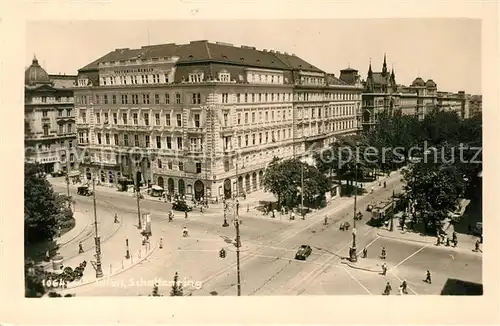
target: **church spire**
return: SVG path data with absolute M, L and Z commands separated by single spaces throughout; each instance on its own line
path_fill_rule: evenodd
M 371 59 L 370 57 L 369 68 L 368 73 L 368 77 L 371 77 L 373 75 L 371 63 Z
M 382 73 L 384 75 L 386 75 L 388 71 L 387 68 L 386 53 L 384 53 L 384 59 Z

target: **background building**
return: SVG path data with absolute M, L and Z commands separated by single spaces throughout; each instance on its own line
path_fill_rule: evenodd
M 373 72 L 372 67 L 370 62 L 366 81 L 364 83 L 364 88 L 362 96 L 362 111 L 361 118 L 362 128 L 366 130 L 372 128 L 376 123 L 379 114 L 385 111 L 391 114 L 395 110 L 399 109 L 399 97 L 397 91 L 398 91 L 395 77 L 394 68 L 390 74 L 387 68 L 386 54 L 384 56 L 384 60 L 382 70 L 381 72 Z
M 184 45 L 170 44 L 147 46 L 137 49 L 116 49 L 79 70 L 75 94 L 77 115 L 78 145 L 86 158 L 81 170 L 89 177 L 92 166 L 98 168 L 101 183 L 112 184 L 122 177 L 145 183 L 149 181 L 163 187 L 171 194 L 177 193 L 197 197 L 215 198 L 260 189 L 264 170 L 273 157 L 309 156 L 308 152 L 325 146 L 340 134 L 354 133 L 358 131 L 357 117 L 360 112 L 362 87 L 356 70 L 343 72 L 344 80 L 325 72 L 294 55 L 271 50 L 258 50 L 254 47 L 244 46 L 239 47 L 220 42 L 194 41 Z
M 46 173 L 65 171 L 68 165 L 70 170 L 76 167 L 76 128 L 74 115 L 73 94 L 73 89 L 77 76 L 65 75 L 49 75 L 39 64 L 35 56 L 32 63 L 25 71 L 25 161 L 38 162 L 43 165 Z M 69 165 L 67 160 L 69 153 Z

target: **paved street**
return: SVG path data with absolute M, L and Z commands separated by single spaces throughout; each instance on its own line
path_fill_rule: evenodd
M 387 281 L 391 281 L 394 295 L 402 279 L 406 279 L 411 289 L 410 294 L 439 294 L 447 278 L 452 277 L 475 282 L 481 281 L 481 254 L 465 249 L 453 249 L 426 244 L 381 238 L 377 234 L 377 230 L 366 225 L 367 217 L 356 224 L 358 254 L 366 245 L 368 249 L 368 259 L 360 258 L 356 266 L 376 270 L 380 269 L 381 260 L 377 258 L 383 245 L 387 250 L 388 275 L 382 276 L 377 272 L 355 269 L 343 263 L 352 242 L 352 231 L 339 231 L 339 223 L 349 220 L 352 225 L 353 198 L 340 198 L 334 200 L 325 210 L 294 221 L 242 213 L 245 217 L 240 228 L 242 245 L 240 259 L 242 295 L 306 295 L 329 294 L 381 294 Z M 214 291 L 219 295 L 236 295 L 236 248 L 230 243 L 235 237 L 234 226 L 222 228 L 222 212 L 213 205 L 203 215 L 199 211 L 190 213 L 187 221 L 179 211 L 171 224 L 167 219 L 170 204 L 157 201 L 141 200 L 141 211 L 152 213 L 152 245 L 156 246 L 159 238 L 163 236 L 164 248 L 157 248 L 144 261 L 121 273 L 99 282 L 63 291 L 83 296 L 88 295 L 147 295 L 151 293 L 153 283 L 160 283 L 160 293 L 168 296 L 173 276 L 178 271 L 180 279 L 185 282 L 185 292 L 195 295 L 211 295 Z M 103 270 L 106 277 L 125 259 L 125 238 L 129 238 L 131 250 L 140 248 L 140 236 L 137 227 L 137 209 L 136 202 L 131 193 L 119 193 L 113 190 L 97 188 L 98 217 L 103 221 L 99 225 L 102 239 L 109 238 L 103 246 Z M 395 173 L 387 180 L 387 188 L 376 187 L 375 193 L 358 197 L 358 208 L 363 212 L 369 202 L 388 199 L 393 189 L 400 190 L 400 175 Z M 309 244 L 313 249 L 313 254 L 305 261 L 298 261 L 293 258 L 297 249 L 301 244 Z M 78 210 L 84 209 L 91 213 L 91 197 L 74 196 Z M 434 282 L 430 285 L 423 282 L 427 268 L 431 270 Z M 115 211 L 121 222 L 116 231 L 112 222 Z M 180 233 L 185 225 L 189 230 L 190 236 L 184 239 Z M 218 251 L 223 247 L 228 251 L 225 259 L 219 258 Z M 65 193 L 65 185 L 55 183 L 54 189 Z M 329 225 L 323 225 L 323 218 L 326 213 L 329 217 Z M 90 265 L 85 273 L 95 273 Z M 108 219 L 111 226 L 105 226 Z

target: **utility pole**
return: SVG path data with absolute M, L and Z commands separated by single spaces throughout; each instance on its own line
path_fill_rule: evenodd
M 66 149 L 66 180 L 67 188 L 68 204 L 68 208 L 72 209 L 71 208 L 71 204 L 70 191 L 69 170 L 69 149 Z
M 392 205 L 391 212 L 390 216 L 391 214 L 390 227 L 390 231 L 393 232 L 394 228 L 393 222 L 394 218 L 394 204 L 395 192 L 393 189 L 392 200 Z
M 302 219 L 305 219 L 305 214 L 304 210 L 303 197 L 304 179 L 304 172 L 303 163 L 304 162 L 300 161 L 301 165 L 301 211 Z
M 141 229 L 142 227 L 141 219 L 140 202 L 140 189 L 139 182 L 136 174 L 136 195 L 137 205 L 138 223 L 138 229 Z
M 97 215 L 96 204 L 95 183 L 95 175 L 94 173 L 92 180 L 92 186 L 93 198 L 94 220 L 95 231 L 96 257 L 96 278 L 100 278 L 104 275 L 103 274 L 101 263 L 101 256 L 100 239 L 98 234 Z
M 354 184 L 355 184 L 354 190 L 355 188 L 354 199 L 353 223 L 352 240 L 352 246 L 350 249 L 350 258 L 351 262 L 356 262 L 357 260 L 356 236 L 356 223 L 357 201 L 357 162 L 357 158 L 356 156 L 355 167 L 355 175 L 353 183 Z
M 208 175 L 208 165 L 209 167 L 208 158 L 208 151 L 206 151 L 202 154 L 205 156 L 205 178 L 206 182 L 205 189 L 205 207 L 209 208 L 208 207 L 208 186 L 209 182 Z M 211 122 L 211 109 L 209 105 L 207 108 L 207 121 L 209 118 L 208 124 L 210 127 L 210 135 L 211 139 L 213 137 L 212 130 L 213 130 Z M 208 150 L 208 137 L 207 139 L 207 150 Z
M 241 297 L 241 287 L 240 268 L 240 248 L 241 244 L 239 226 L 239 217 L 236 213 L 236 211 L 234 211 L 236 215 L 235 218 L 236 238 L 236 248 L 237 268 L 237 295 Z

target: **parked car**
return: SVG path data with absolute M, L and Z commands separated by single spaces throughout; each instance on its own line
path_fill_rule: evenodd
M 300 260 L 306 260 L 307 257 L 311 255 L 312 251 L 312 248 L 308 245 L 302 245 L 298 250 L 295 256 L 295 259 Z
M 89 196 L 93 195 L 92 189 L 91 191 L 87 185 L 82 185 L 84 186 L 79 186 L 77 189 L 77 193 L 78 195 Z

